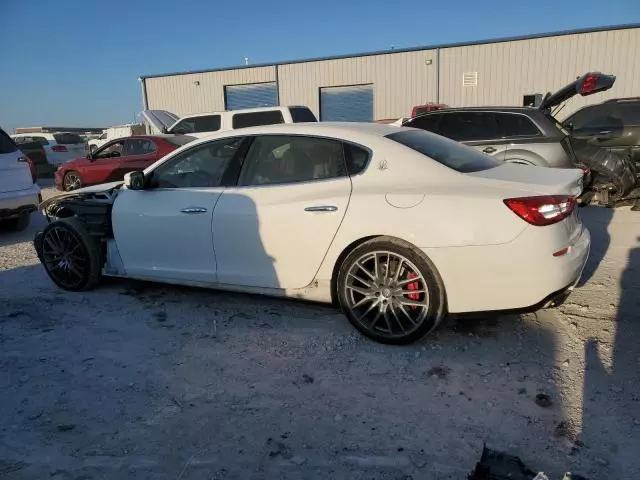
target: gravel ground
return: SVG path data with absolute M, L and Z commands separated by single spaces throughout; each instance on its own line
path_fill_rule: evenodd
M 31 229 L 21 234 L 0 234 L 0 478 L 10 479 L 112 479 L 135 478 L 174 479 L 464 479 L 479 458 L 483 443 L 519 456 L 530 466 L 558 479 L 567 470 L 596 479 L 640 479 L 640 384 L 637 371 L 640 348 L 640 215 L 629 210 L 585 209 L 581 212 L 595 239 L 584 283 L 561 308 L 528 315 L 449 320 L 435 335 L 408 347 L 386 347 L 359 337 L 340 313 L 326 306 L 267 298 L 133 282 L 109 281 L 90 293 L 70 294 L 55 288 L 38 262 L 30 240 L 45 220 L 34 214 Z

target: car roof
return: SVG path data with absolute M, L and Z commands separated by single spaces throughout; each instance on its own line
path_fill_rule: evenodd
M 248 108 L 232 110 L 225 110 L 208 112 L 192 114 L 188 114 L 181 117 L 180 116 L 180 120 L 197 117 L 213 115 L 230 114 L 228 115 L 234 114 L 253 113 L 271 111 L 283 111 L 292 108 L 304 108 L 308 109 L 309 107 L 302 105 L 286 105 L 284 106 L 258 107 L 252 108 Z
M 361 134 L 379 136 L 385 136 L 392 133 L 398 132 L 402 127 L 386 124 L 359 122 L 310 122 L 306 123 L 286 123 L 265 125 L 243 128 L 234 130 L 238 135 L 247 134 L 279 134 L 283 133 L 302 134 L 311 134 L 333 136 L 339 137 L 343 134 Z
M 421 114 L 418 116 L 423 116 L 444 113 L 448 112 L 473 111 L 497 111 L 515 113 L 528 113 L 538 111 L 540 110 L 536 108 L 524 106 L 520 107 L 516 106 L 474 106 L 472 107 L 449 107 L 442 109 L 432 111 Z

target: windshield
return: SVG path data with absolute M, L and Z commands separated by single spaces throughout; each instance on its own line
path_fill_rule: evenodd
M 438 135 L 421 130 L 411 130 L 405 130 L 391 134 L 386 137 L 424 155 L 452 169 L 462 173 L 467 173 L 481 171 L 496 167 L 503 163 L 472 148 Z

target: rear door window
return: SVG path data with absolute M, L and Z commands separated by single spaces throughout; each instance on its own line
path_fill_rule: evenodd
M 439 134 L 457 141 L 470 141 L 493 140 L 499 138 L 496 116 L 494 112 L 470 111 L 466 112 L 453 112 L 442 114 L 442 118 L 439 127 Z
M 268 111 L 244 113 L 237 113 L 233 115 L 232 124 L 232 129 L 245 128 L 255 126 L 277 124 L 285 123 L 282 113 L 278 110 L 271 110 L 273 111 Z
M 527 117 L 525 115 L 509 113 L 496 113 L 495 115 L 498 125 L 497 132 L 498 136 L 503 138 L 518 137 L 533 137 L 542 135 L 542 134 L 538 127 Z
M 136 138 L 134 139 L 128 139 L 125 143 L 124 152 L 123 156 L 138 155 L 145 155 L 150 154 L 156 151 L 156 147 L 154 143 L 147 139 L 142 139 Z
M 247 153 L 239 181 L 239 186 L 252 186 L 284 184 L 324 180 L 334 178 L 343 177 L 347 175 L 342 143 L 333 139 L 299 136 L 273 135 L 262 135 L 254 139 Z
M 62 145 L 81 144 L 85 143 L 83 138 L 76 134 L 70 133 L 55 133 L 53 135 L 55 140 L 57 144 Z
M 16 152 L 18 149 L 12 139 L 0 128 L 0 154 L 6 154 Z
M 308 108 L 304 107 L 290 107 L 289 109 L 291 114 L 293 123 L 313 122 L 317 122 L 316 116 Z

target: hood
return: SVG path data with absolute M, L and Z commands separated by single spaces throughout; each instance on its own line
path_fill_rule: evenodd
M 143 110 L 140 114 L 145 122 L 146 123 L 158 131 L 158 133 L 165 133 L 180 120 L 180 117 L 170 112 L 163 110 Z
M 590 95 L 610 89 L 615 82 L 616 78 L 614 75 L 610 75 L 599 72 L 590 72 L 583 75 L 554 93 L 548 93 L 542 101 L 538 108 L 543 111 L 547 111 L 571 98 L 577 94 L 584 96 Z

